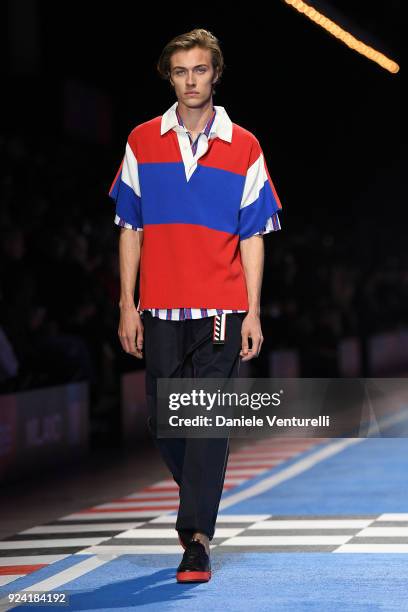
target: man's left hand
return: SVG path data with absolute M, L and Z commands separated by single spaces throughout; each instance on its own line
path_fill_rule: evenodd
M 259 355 L 261 348 L 264 339 L 262 333 L 260 319 L 259 315 L 252 313 L 248 313 L 246 317 L 244 318 L 241 329 L 242 344 L 242 348 L 240 352 L 241 361 L 247 361 Z M 252 341 L 252 345 L 249 349 L 249 337 Z

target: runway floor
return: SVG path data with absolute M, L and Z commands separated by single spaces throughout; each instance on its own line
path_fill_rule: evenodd
M 294 438 L 232 442 L 215 536 L 211 543 L 212 578 L 208 583 L 178 584 L 174 574 L 183 554 L 174 527 L 178 504 L 178 488 L 163 466 L 154 448 L 135 458 L 98 464 L 47 491 L 15 494 L 17 507 L 13 523 L 12 501 L 2 507 L 5 521 L 0 542 L 0 610 L 14 609 L 8 598 L 10 593 L 18 593 L 20 597 L 31 592 L 62 593 L 69 598 L 63 610 L 158 610 L 164 606 L 166 610 L 232 610 L 317 611 L 408 610 L 408 446 L 405 438 Z M 18 604 L 18 610 L 49 610 L 49 605 Z M 397 424 L 390 426 L 389 435 L 397 435 Z

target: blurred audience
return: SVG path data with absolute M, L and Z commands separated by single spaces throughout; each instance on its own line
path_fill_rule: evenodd
M 119 277 L 117 243 L 119 229 L 113 222 L 115 204 L 106 196 L 119 160 L 100 146 L 65 142 L 60 144 L 31 143 L 18 134 L 0 137 L 0 155 L 2 164 L 0 222 L 0 393 L 89 379 L 93 399 L 99 399 L 116 385 L 122 372 L 144 367 L 144 363 L 123 353 L 117 334 L 119 315 Z M 338 376 L 337 349 L 338 341 L 347 336 L 366 338 L 368 334 L 395 328 L 408 322 L 405 306 L 408 289 L 408 262 L 397 241 L 380 240 L 357 225 L 345 232 L 341 224 L 330 230 L 311 221 L 295 220 L 288 203 L 282 215 L 282 231 L 265 239 L 266 254 L 262 298 L 262 319 L 265 342 L 253 371 L 267 376 L 267 352 L 273 348 L 293 348 L 299 351 L 302 376 Z

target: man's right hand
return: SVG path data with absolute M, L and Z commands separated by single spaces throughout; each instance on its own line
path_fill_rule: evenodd
M 128 353 L 139 359 L 143 359 L 144 328 L 141 317 L 134 304 L 120 307 L 120 320 L 118 333 L 122 347 Z

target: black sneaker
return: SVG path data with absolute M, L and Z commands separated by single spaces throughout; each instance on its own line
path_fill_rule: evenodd
M 205 547 L 201 542 L 194 540 L 188 543 L 188 544 L 176 574 L 177 582 L 206 582 L 210 580 L 211 576 L 211 564 L 209 556 L 206 552 Z

